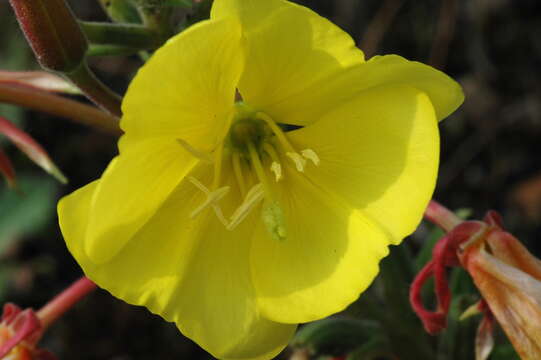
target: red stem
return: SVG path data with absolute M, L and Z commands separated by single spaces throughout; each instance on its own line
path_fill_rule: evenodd
M 463 221 L 451 211 L 439 203 L 434 200 L 431 200 L 426 210 L 424 215 L 425 219 L 433 223 L 441 228 L 447 232 L 451 230 Z
M 31 87 L 7 82 L 0 82 L 0 102 L 4 102 L 24 107 L 62 117 L 67 118 L 117 136 L 121 135 L 118 118 L 106 113 L 97 108 L 60 96 L 43 91 L 37 90 Z
M 82 277 L 54 298 L 38 311 L 37 315 L 41 322 L 42 329 L 45 329 L 68 310 L 81 299 L 91 292 L 96 289 L 96 285 L 89 279 L 85 277 Z

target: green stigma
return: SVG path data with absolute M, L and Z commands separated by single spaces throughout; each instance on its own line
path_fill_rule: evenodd
M 274 240 L 282 241 L 286 239 L 286 234 L 285 217 L 282 209 L 276 201 L 268 202 L 263 205 L 262 214 L 262 220 L 266 227 L 268 232 Z

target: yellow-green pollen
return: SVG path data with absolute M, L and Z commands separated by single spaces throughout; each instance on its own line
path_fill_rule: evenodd
M 214 179 L 209 188 L 193 177 L 188 179 L 207 196 L 202 204 L 192 211 L 190 216 L 194 218 L 208 208 L 212 208 L 218 218 L 228 230 L 232 230 L 239 224 L 263 201 L 263 205 L 261 213 L 262 220 L 272 238 L 283 241 L 287 236 L 284 213 L 277 199 L 272 182 L 279 182 L 284 176 L 282 169 L 282 160 L 292 161 L 297 171 L 304 172 L 308 160 L 312 161 L 315 166 L 319 165 L 319 156 L 311 149 L 307 149 L 297 152 L 288 139 L 286 134 L 278 124 L 266 114 L 252 110 L 241 101 L 236 106 L 236 114 L 232 122 L 227 135 L 214 152 L 210 154 L 198 151 L 179 138 L 179 143 L 188 151 L 203 161 L 212 162 L 214 167 Z M 220 200 L 224 198 L 230 190 L 230 186 L 221 186 L 221 174 L 224 161 L 231 161 L 232 167 L 238 188 L 243 200 L 229 218 L 225 217 L 219 205 Z M 249 184 L 252 177 L 256 179 L 255 184 L 248 189 Z M 270 176 L 269 171 L 275 176 Z

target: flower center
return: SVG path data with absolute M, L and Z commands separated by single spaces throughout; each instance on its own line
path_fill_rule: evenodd
M 288 139 L 286 133 L 274 120 L 264 113 L 255 111 L 240 101 L 236 105 L 236 114 L 233 120 L 228 133 L 224 140 L 212 154 L 201 153 L 182 140 L 178 142 L 189 152 L 204 161 L 212 161 L 214 166 L 214 179 L 210 188 L 191 176 L 189 180 L 207 196 L 202 204 L 192 211 L 191 217 L 194 218 L 207 208 L 212 208 L 218 218 L 228 230 L 232 230 L 239 224 L 263 201 L 262 220 L 273 239 L 282 240 L 286 238 L 286 228 L 283 210 L 280 206 L 274 188 L 271 172 L 274 176 L 274 182 L 278 182 L 284 177 L 281 159 L 286 158 L 294 164 L 297 171 L 304 172 L 308 159 L 317 166 L 320 162 L 317 154 L 311 149 L 307 149 L 297 152 Z M 230 161 L 239 191 L 243 198 L 242 202 L 228 219 L 224 216 L 219 203 L 229 192 L 231 186 L 221 186 L 221 174 L 224 161 Z

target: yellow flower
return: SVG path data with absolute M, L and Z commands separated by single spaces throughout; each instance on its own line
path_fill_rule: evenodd
M 121 126 L 125 132 L 119 143 L 119 155 L 109 165 L 102 177 L 63 199 L 59 204 L 60 225 L 69 248 L 89 278 L 128 303 L 141 305 L 177 324 L 180 330 L 218 358 L 233 359 L 265 359 L 276 355 L 287 343 L 298 323 L 320 319 L 345 308 L 368 286 L 378 272 L 378 261 L 388 253 L 388 244 L 397 244 L 415 229 L 432 194 L 436 178 L 439 144 L 437 121 L 455 110 L 464 99 L 459 86 L 444 74 L 425 65 L 394 56 L 375 57 L 367 62 L 347 34 L 309 9 L 281 0 L 215 0 L 210 20 L 196 24 L 161 47 L 135 77 L 124 99 Z

